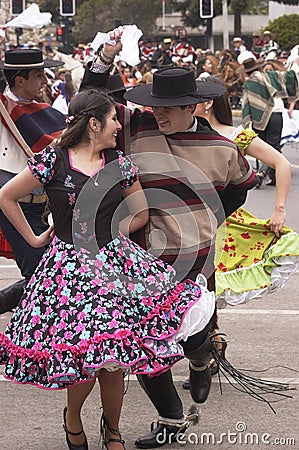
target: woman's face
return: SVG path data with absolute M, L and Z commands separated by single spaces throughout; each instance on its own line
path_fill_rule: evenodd
M 211 73 L 212 71 L 213 66 L 210 60 L 208 58 L 204 64 L 203 63 L 203 68 L 206 72 Z
M 273 64 L 268 64 L 270 63 L 266 64 L 265 64 L 263 68 L 263 72 L 271 71 L 275 70 L 273 66 L 271 65 Z
M 131 77 L 131 72 L 129 68 L 125 68 L 123 72 L 124 76 L 127 78 Z
M 106 118 L 106 122 L 105 126 L 101 129 L 101 133 L 99 133 L 99 136 L 102 148 L 114 148 L 116 145 L 116 140 L 118 132 L 120 131 L 122 127 L 119 121 L 118 122 L 116 111 L 114 105 L 111 110 L 107 115 Z

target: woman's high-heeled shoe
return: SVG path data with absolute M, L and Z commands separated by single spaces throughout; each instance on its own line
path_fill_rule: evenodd
M 105 448 L 104 447 L 109 450 L 108 444 L 113 442 L 117 442 L 122 444 L 124 450 L 126 450 L 125 447 L 125 442 L 121 437 L 121 435 L 118 429 L 115 429 L 111 427 L 111 426 L 107 421 L 103 413 L 101 418 L 100 425 L 100 431 L 103 444 L 102 448 Z M 112 435 L 116 435 L 120 437 L 117 438 L 107 437 L 107 429 Z
M 63 413 L 63 417 L 64 421 L 63 428 L 66 434 L 66 439 L 69 450 L 88 450 L 88 444 L 86 436 L 84 431 L 82 427 L 82 429 L 81 431 L 76 433 L 72 432 L 69 431 L 66 424 L 66 419 L 67 407 L 65 407 Z M 79 434 L 83 434 L 85 441 L 83 444 L 77 445 L 73 444 L 69 439 L 68 435 L 77 436 L 81 435 Z
M 221 337 L 221 343 L 221 348 L 217 348 L 218 353 L 224 358 L 225 358 L 225 352 L 227 347 L 227 343 L 223 337 Z M 213 363 L 211 366 L 211 374 L 212 376 L 218 374 L 219 370 L 219 366 L 217 363 Z M 219 341 L 214 341 L 214 346 L 215 348 L 218 342 L 219 343 L 220 343 Z

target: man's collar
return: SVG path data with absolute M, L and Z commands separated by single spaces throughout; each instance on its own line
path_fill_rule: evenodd
M 16 102 L 20 102 L 25 103 L 32 102 L 33 100 L 24 99 L 24 98 L 18 96 L 11 91 L 12 90 L 8 88 L 4 93 L 7 97 Z
M 194 121 L 192 126 L 188 129 L 187 128 L 186 132 L 196 132 L 197 130 L 197 119 L 198 118 L 194 117 Z

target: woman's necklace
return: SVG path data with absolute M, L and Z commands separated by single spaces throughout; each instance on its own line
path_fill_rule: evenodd
M 101 167 L 99 167 L 98 171 L 95 176 L 89 175 L 89 178 L 93 180 L 94 186 L 98 187 L 99 185 L 98 180 L 102 165 L 102 160 L 99 162 L 101 163 Z M 77 156 L 77 155 L 78 154 L 74 153 L 73 158 L 75 161 Z M 87 171 L 85 172 L 84 170 L 85 174 Z
M 99 185 L 98 181 L 97 181 L 99 176 L 100 170 L 100 168 L 95 177 L 95 178 L 92 176 L 89 177 L 93 180 L 94 183 L 94 186 L 98 187 Z

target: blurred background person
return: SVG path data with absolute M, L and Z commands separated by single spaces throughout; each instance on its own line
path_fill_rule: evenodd
M 52 104 L 52 107 L 58 110 L 67 116 L 68 112 L 68 106 L 71 100 L 77 92 L 75 90 L 72 78 L 71 72 L 66 72 L 65 75 L 65 81 L 60 83 L 59 88 L 60 93 L 59 94 L 56 98 Z
M 252 37 L 252 45 L 250 51 L 254 54 L 256 58 L 259 58 L 264 44 L 264 41 L 261 39 L 260 34 L 259 32 L 253 32 Z
M 247 50 L 245 44 L 244 46 L 244 41 L 239 37 L 234 37 L 232 41 L 234 48 L 233 50 L 237 57 L 238 56 L 242 53 L 242 52 Z
M 267 59 L 278 59 L 280 51 L 280 47 L 276 41 L 274 41 L 272 32 L 266 29 L 263 33 L 263 40 L 264 44 L 262 48 L 260 53 L 260 57 Z
M 207 77 L 209 77 L 212 73 L 213 69 L 213 65 L 209 57 L 202 57 L 198 59 L 196 69 L 196 77 L 197 79 L 201 79 Z

